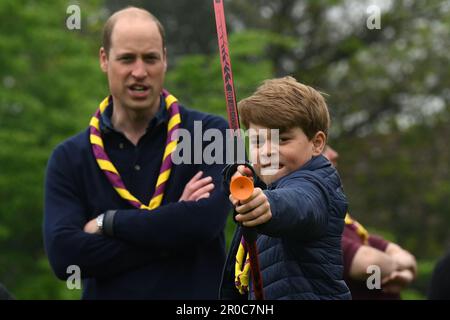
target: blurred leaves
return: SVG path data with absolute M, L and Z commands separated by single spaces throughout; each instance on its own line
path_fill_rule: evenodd
M 41 298 L 58 297 L 57 283 L 50 271 L 43 250 L 41 231 L 43 208 L 43 194 L 44 174 L 47 160 L 54 146 L 75 132 L 85 127 L 99 100 L 108 93 L 95 58 L 97 48 L 94 36 L 88 32 L 70 31 L 65 26 L 67 1 L 1 1 L 0 6 L 1 27 L 0 60 L 0 168 L 0 219 L 0 279 L 13 293 L 17 298 Z M 86 11 L 99 8 L 99 1 L 91 2 L 83 7 Z M 91 32 L 99 32 L 101 25 L 88 25 Z M 41 285 L 45 278 L 48 284 L 46 289 Z M 82 30 L 88 26 L 84 24 Z
M 330 143 L 340 154 L 339 168 L 350 203 L 351 214 L 372 230 L 379 232 L 410 250 L 428 266 L 408 296 L 423 297 L 433 262 L 450 243 L 450 172 L 449 122 L 450 78 L 450 6 L 448 1 L 430 0 L 369 1 L 341 0 L 302 1 L 298 0 L 225 0 L 233 73 L 238 99 L 249 96 L 264 79 L 291 74 L 300 81 L 326 92 L 332 119 Z M 0 2 L 0 249 L 0 280 L 19 298 L 78 298 L 79 292 L 70 291 L 52 274 L 44 253 L 41 233 L 45 166 L 52 149 L 63 140 L 87 127 L 90 116 L 107 92 L 107 83 L 98 66 L 97 58 L 102 25 L 109 12 L 128 5 L 144 6 L 152 11 L 166 27 L 169 61 L 166 87 L 185 105 L 207 112 L 226 115 L 220 64 L 217 49 L 212 1 L 191 0 L 169 1 L 46 1 L 19 0 Z M 66 29 L 67 7 L 79 3 L 82 16 L 82 30 Z M 367 6 L 379 4 L 382 12 L 380 31 L 366 28 Z

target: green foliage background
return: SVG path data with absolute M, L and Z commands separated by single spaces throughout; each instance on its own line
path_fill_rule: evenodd
M 336 0 L 305 1 L 293 0 L 232 0 L 225 3 L 229 25 L 231 57 L 238 99 L 249 95 L 264 79 L 289 74 L 301 81 L 326 92 L 333 123 L 330 142 L 341 154 L 339 168 L 353 215 L 372 231 L 383 235 L 414 253 L 420 262 L 418 280 L 403 296 L 410 299 L 424 298 L 435 260 L 446 252 L 450 238 L 448 227 L 450 223 L 449 122 L 450 77 L 449 58 L 450 7 L 447 1 L 394 1 L 382 9 L 381 30 L 369 30 L 366 26 L 368 2 Z M 80 291 L 71 291 L 51 273 L 42 244 L 43 188 L 46 163 L 53 148 L 68 137 L 84 129 L 101 99 L 108 94 L 105 77 L 100 71 L 97 58 L 103 23 L 111 11 L 129 4 L 147 7 L 161 19 L 167 30 L 170 68 L 167 77 L 167 87 L 184 104 L 200 110 L 225 116 L 223 91 L 211 1 L 148 2 L 144 1 L 0 1 L 0 279 L 18 299 L 70 299 L 79 297 Z M 82 15 L 81 30 L 67 30 L 67 6 L 79 4 Z M 227 232 L 229 241 L 233 227 L 230 222 Z

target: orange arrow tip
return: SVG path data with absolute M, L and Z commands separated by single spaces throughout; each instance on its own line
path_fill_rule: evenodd
M 245 200 L 249 198 L 252 194 L 254 189 L 253 181 L 249 178 L 245 176 L 240 176 L 232 178 L 230 185 L 230 191 L 234 198 L 238 199 L 239 200 Z

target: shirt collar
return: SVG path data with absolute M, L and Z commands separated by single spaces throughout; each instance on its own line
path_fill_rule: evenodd
M 100 125 L 100 129 L 102 133 L 108 133 L 112 131 L 117 132 L 112 123 L 113 105 L 113 101 L 111 98 L 106 110 L 101 114 Z M 155 127 L 169 120 L 169 116 L 168 112 L 166 108 L 166 103 L 164 97 L 160 94 L 160 105 L 158 110 L 156 114 L 150 121 L 148 125 L 147 130 L 150 128 Z

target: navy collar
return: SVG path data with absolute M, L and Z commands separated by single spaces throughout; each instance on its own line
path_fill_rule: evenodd
M 111 120 L 113 112 L 113 102 L 111 98 L 106 110 L 101 114 L 100 121 L 100 129 L 102 133 L 118 132 L 114 127 Z M 155 127 L 165 122 L 169 122 L 169 115 L 166 108 L 166 103 L 164 97 L 160 94 L 160 105 L 158 111 L 154 117 L 150 121 L 148 125 L 147 132 L 149 128 Z

